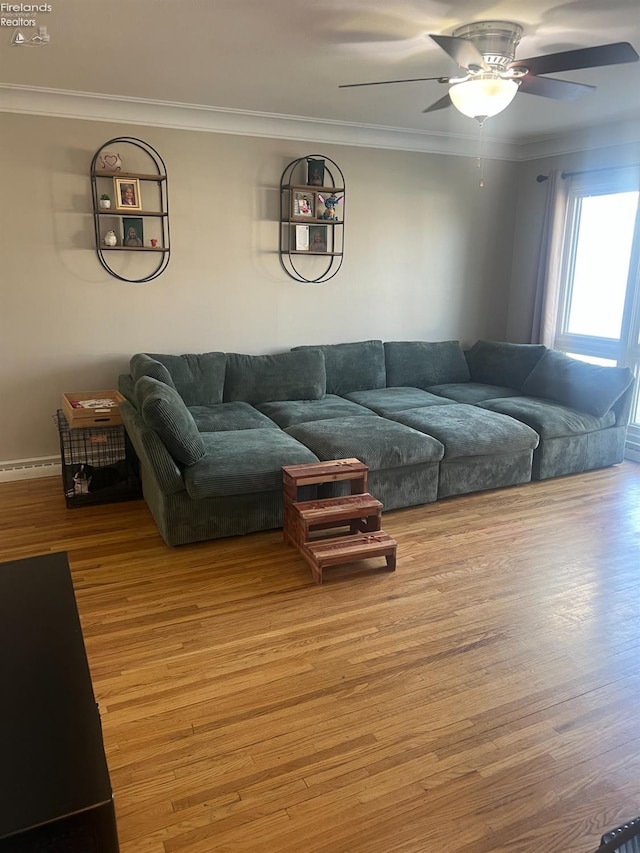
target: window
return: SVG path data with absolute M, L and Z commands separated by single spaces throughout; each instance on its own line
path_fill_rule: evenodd
M 636 169 L 599 171 L 571 177 L 564 237 L 559 307 L 554 346 L 575 358 L 597 364 L 628 366 L 640 377 L 640 204 L 639 177 Z M 628 456 L 640 462 L 640 397 L 637 386 L 629 430 Z

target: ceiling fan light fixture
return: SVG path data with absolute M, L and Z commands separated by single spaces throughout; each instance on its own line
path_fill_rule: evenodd
M 453 84 L 448 91 L 451 101 L 458 111 L 467 116 L 482 121 L 486 118 L 494 116 L 503 111 L 513 100 L 518 90 L 518 82 L 513 79 L 504 79 L 497 76 L 484 74 L 466 81 Z

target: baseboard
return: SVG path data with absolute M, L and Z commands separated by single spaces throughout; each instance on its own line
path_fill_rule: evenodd
M 629 429 L 627 436 L 625 447 L 624 458 L 633 461 L 640 462 L 640 435 L 638 435 L 638 427 L 634 424 Z
M 54 476 L 61 476 L 61 462 L 59 456 L 51 456 L 28 459 L 16 460 L 4 462 L 0 462 L 0 483 L 27 479 L 42 478 Z

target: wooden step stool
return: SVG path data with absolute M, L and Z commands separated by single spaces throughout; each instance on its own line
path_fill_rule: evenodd
M 390 571 L 395 571 L 397 542 L 381 530 L 376 533 L 371 534 L 340 536 L 307 543 L 300 551 L 310 565 L 313 577 L 316 583 L 322 583 L 323 568 L 375 557 L 385 557 L 387 566 Z
M 287 537 L 293 540 L 292 544 L 301 547 L 311 540 L 312 531 L 319 531 L 348 525 L 351 533 L 380 531 L 381 525 L 382 503 L 367 493 L 301 502 L 293 502 L 290 509 L 290 529 L 287 533 Z
M 355 458 L 283 467 L 283 533 L 285 541 L 297 548 L 310 566 L 314 580 L 321 584 L 323 567 L 348 563 L 371 557 L 384 556 L 389 570 L 395 570 L 397 543 L 381 529 L 382 504 L 366 491 L 368 467 Z M 298 502 L 298 489 L 303 486 L 320 484 L 334 481 L 349 481 L 351 494 L 346 496 Z M 349 526 L 350 536 L 339 533 L 314 539 L 311 534 Z

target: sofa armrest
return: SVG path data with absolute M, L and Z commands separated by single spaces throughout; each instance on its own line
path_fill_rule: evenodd
M 157 434 L 147 426 L 141 416 L 132 404 L 126 401 L 120 404 L 120 411 L 125 428 L 137 455 L 142 469 L 147 469 L 155 479 L 162 492 L 166 494 L 175 494 L 185 490 L 184 480 L 180 469 Z
M 627 426 L 630 422 L 635 386 L 636 379 L 626 390 L 615 403 L 611 409 L 615 416 L 617 426 Z
M 121 374 L 118 379 L 118 390 L 125 398 L 135 406 L 136 404 L 134 389 L 135 385 L 133 378 L 130 374 Z

